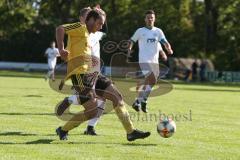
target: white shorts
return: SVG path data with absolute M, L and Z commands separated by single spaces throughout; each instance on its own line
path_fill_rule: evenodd
M 157 80 L 158 79 L 160 71 L 159 73 L 159 64 L 155 63 L 139 63 L 139 65 L 144 76 L 146 77 L 150 75 L 152 72 Z
M 48 66 L 49 70 L 53 70 L 55 68 L 56 64 L 56 58 L 52 59 L 48 58 Z

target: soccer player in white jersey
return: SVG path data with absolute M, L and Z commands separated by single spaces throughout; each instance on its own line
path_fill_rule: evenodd
M 166 60 L 166 58 L 159 42 L 164 46 L 166 50 L 169 55 L 173 54 L 173 51 L 162 30 L 161 29 L 154 26 L 155 20 L 155 14 L 153 10 L 148 10 L 145 14 L 145 22 L 146 26 L 138 29 L 137 30 L 131 38 L 129 48 L 129 53 L 131 53 L 131 49 L 134 43 L 138 41 L 139 49 L 139 64 L 143 74 L 144 74 L 145 78 L 145 80 L 141 90 L 140 89 L 139 94 L 132 106 L 134 110 L 138 112 L 141 110 L 146 113 L 148 112 L 146 105 L 147 105 L 147 100 L 150 93 L 153 87 L 157 82 L 157 81 L 159 74 L 159 61 L 158 63 L 159 56 L 159 52 L 162 58 Z
M 55 76 L 54 72 L 57 60 L 57 57 L 61 56 L 60 55 L 58 50 L 55 46 L 55 42 L 51 42 L 50 45 L 50 47 L 46 49 L 45 54 L 46 58 L 47 56 L 48 64 L 48 72 L 46 76 L 45 77 L 46 81 L 49 77 L 50 78 L 54 81 L 55 80 Z

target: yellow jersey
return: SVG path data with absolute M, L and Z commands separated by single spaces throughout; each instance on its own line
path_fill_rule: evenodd
M 69 54 L 67 60 L 67 75 L 65 78 L 66 81 L 71 75 L 76 74 L 83 74 L 87 72 L 91 66 L 91 50 L 89 42 L 89 34 L 86 25 L 80 24 L 80 22 L 76 22 L 78 23 L 66 24 L 62 25 L 65 31 L 65 32 L 68 36 L 67 46 L 66 48 L 69 52 Z

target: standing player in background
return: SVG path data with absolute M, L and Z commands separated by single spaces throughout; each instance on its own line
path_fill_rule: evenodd
M 54 71 L 56 66 L 57 58 L 58 57 L 60 56 L 58 49 L 55 47 L 55 43 L 54 41 L 50 43 L 50 47 L 46 50 L 44 55 L 47 57 L 48 65 L 48 72 L 46 76 L 45 75 L 45 80 L 49 79 L 51 78 L 54 82 L 55 78 L 55 74 Z
M 131 38 L 129 48 L 129 53 L 131 53 L 131 49 L 133 45 L 136 41 L 138 41 L 139 49 L 139 64 L 142 71 L 145 76 L 144 84 L 141 90 L 140 91 L 138 96 L 132 106 L 134 110 L 138 111 L 137 112 L 141 110 L 146 113 L 148 112 L 147 107 L 147 100 L 150 93 L 153 87 L 157 82 L 157 80 L 159 76 L 159 61 L 158 63 L 159 56 L 159 52 L 163 59 L 166 59 L 166 54 L 162 51 L 161 46 L 162 43 L 170 56 L 173 52 L 170 45 L 161 29 L 154 26 L 155 20 L 155 14 L 153 10 L 148 10 L 145 14 L 145 22 L 146 26 L 138 29 L 137 30 Z M 159 44 L 160 41 L 161 44 Z
M 78 126 L 85 121 L 93 118 L 98 116 L 102 109 L 99 108 L 98 98 L 97 98 L 95 93 L 95 89 L 100 92 L 96 94 L 111 100 L 113 103 L 114 109 L 127 134 L 127 140 L 132 141 L 138 139 L 142 139 L 148 137 L 150 134 L 150 132 L 143 132 L 136 129 L 134 127 L 125 106 L 121 95 L 115 86 L 111 83 L 105 82 L 105 79 L 97 77 L 98 75 L 94 73 L 89 73 L 85 72 L 85 69 L 91 67 L 90 65 L 85 66 L 85 58 L 81 58 L 81 54 L 87 55 L 91 55 L 91 52 L 89 50 L 89 33 L 94 33 L 102 28 L 103 23 L 104 25 L 105 18 L 102 14 L 95 10 L 91 10 L 88 14 L 86 18 L 86 25 L 84 25 L 78 22 L 78 23 L 71 24 L 59 26 L 56 31 L 56 37 L 58 44 L 59 50 L 62 58 L 67 60 L 67 70 L 72 69 L 72 72 L 67 72 L 69 73 L 65 79 L 71 78 L 73 83 L 74 88 L 77 92 L 77 98 L 78 104 L 84 105 L 85 111 L 74 115 L 63 127 L 58 127 L 56 131 L 61 141 L 67 139 L 68 131 L 69 131 Z M 57 115 L 61 116 L 66 109 L 71 105 L 71 100 L 70 102 L 67 96 L 57 107 Z M 63 43 L 65 33 L 68 34 L 68 40 L 67 51 L 64 47 L 64 41 Z M 80 56 L 80 60 L 79 58 L 78 61 L 71 61 L 75 58 Z M 76 64 L 80 66 L 72 68 Z M 71 64 L 74 62 L 75 64 Z

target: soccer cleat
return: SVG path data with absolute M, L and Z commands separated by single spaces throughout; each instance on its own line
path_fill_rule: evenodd
M 67 140 L 68 132 L 66 131 L 64 131 L 60 128 L 62 127 L 60 127 L 56 129 L 56 132 L 59 137 L 60 140 Z
M 136 131 L 135 129 L 132 133 L 128 134 L 127 135 L 127 140 L 129 141 L 133 141 L 137 139 L 143 139 L 149 136 L 150 136 L 151 133 L 149 132 L 144 132 L 136 129 Z
M 57 112 L 57 116 L 61 116 L 67 108 L 71 105 L 68 100 L 68 97 L 66 97 L 62 102 L 58 104 L 56 114 Z
M 84 132 L 84 135 L 88 135 L 97 136 L 97 135 L 93 126 L 87 126 L 87 128 Z
M 141 110 L 146 113 L 148 113 L 147 105 L 147 101 L 145 100 L 144 99 L 141 103 Z
M 141 104 L 137 98 L 133 104 L 132 103 L 132 107 L 135 111 L 139 112 L 141 108 Z

